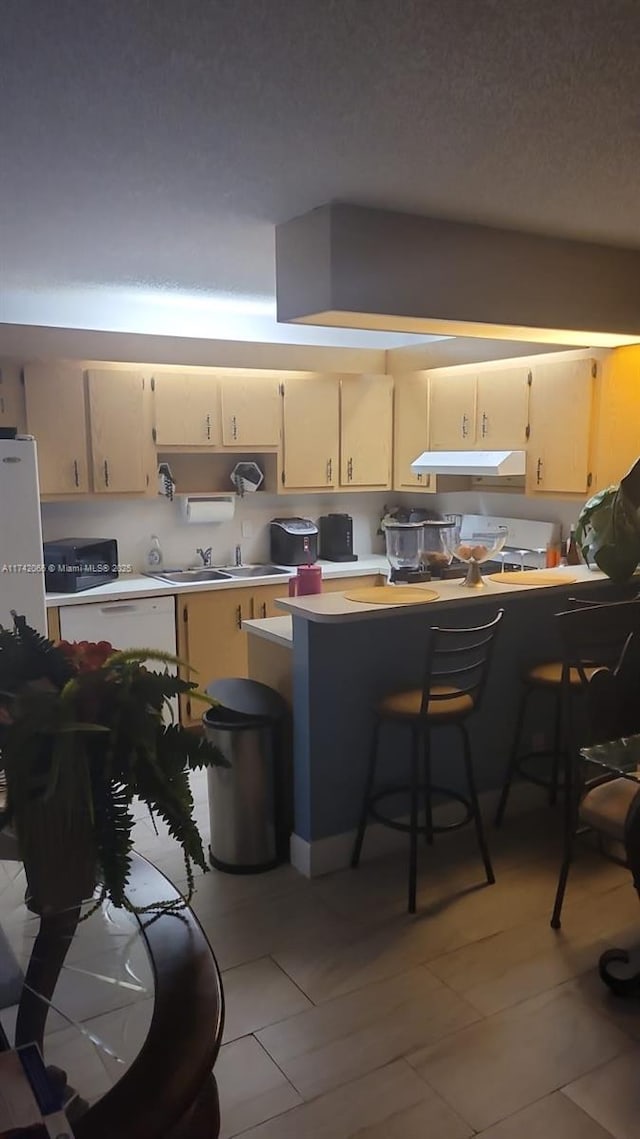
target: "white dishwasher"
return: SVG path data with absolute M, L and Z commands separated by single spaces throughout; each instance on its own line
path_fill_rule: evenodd
M 145 648 L 176 654 L 175 599 L 172 595 L 155 598 L 146 598 L 98 603 L 91 602 L 59 607 L 61 639 L 71 641 L 108 641 L 117 649 Z M 177 699 L 173 699 L 171 703 L 176 719 L 178 714 Z M 176 673 L 175 666 L 169 665 L 169 672 Z M 156 668 L 162 670 L 165 666 L 157 663 Z

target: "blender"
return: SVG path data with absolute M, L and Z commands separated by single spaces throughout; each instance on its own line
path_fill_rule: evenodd
M 390 577 L 391 583 L 416 583 L 428 581 L 432 578 L 430 572 L 422 567 L 422 556 L 424 541 L 424 525 L 423 521 L 415 522 L 390 520 L 384 522 L 384 530 L 386 546 L 386 555 L 391 568 Z

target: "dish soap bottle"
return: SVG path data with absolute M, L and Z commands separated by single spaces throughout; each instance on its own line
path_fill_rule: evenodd
M 158 536 L 151 534 L 151 543 L 146 555 L 146 565 L 148 570 L 157 572 L 163 568 L 163 555 Z

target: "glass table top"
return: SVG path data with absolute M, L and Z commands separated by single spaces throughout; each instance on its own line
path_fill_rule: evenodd
M 580 754 L 587 762 L 610 772 L 630 779 L 640 784 L 640 733 L 634 735 L 594 745 L 580 749 Z
M 101 1098 L 121 1077 L 138 1054 L 148 1034 L 154 1003 L 154 977 L 142 930 L 134 914 L 106 903 L 79 924 L 74 934 L 50 1001 L 44 1040 L 44 1063 L 63 1069 L 74 1094 L 90 1104 Z M 0 1023 L 13 1047 L 18 1004 L 23 987 L 23 976 L 30 959 L 40 922 L 25 906 L 25 876 L 21 862 L 5 859 L 0 861 Z

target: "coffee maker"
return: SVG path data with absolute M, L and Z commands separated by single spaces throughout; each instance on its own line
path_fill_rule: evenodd
M 320 558 L 330 561 L 339 562 L 353 562 L 358 560 L 358 556 L 353 553 L 353 522 L 350 514 L 331 513 L 319 518 Z

